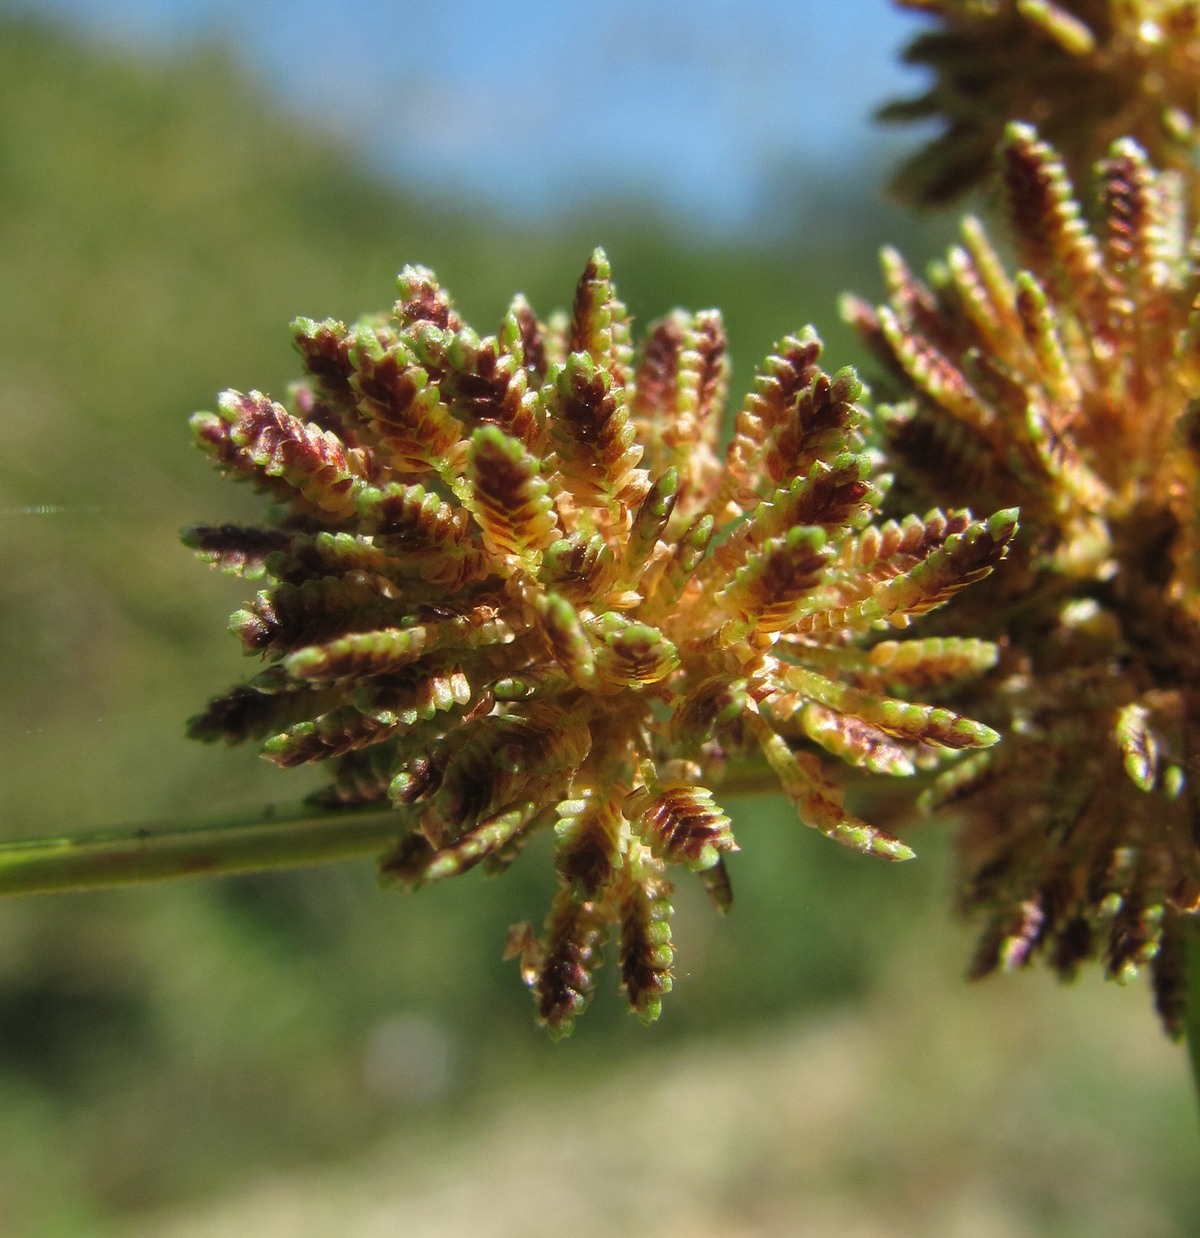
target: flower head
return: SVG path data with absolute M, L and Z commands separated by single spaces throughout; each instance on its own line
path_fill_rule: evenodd
M 884 107 L 880 117 L 893 121 L 939 119 L 944 129 L 932 142 L 901 166 L 891 186 L 902 199 L 925 204 L 945 202 L 982 181 L 991 169 L 992 153 L 1007 123 L 1015 119 L 1034 124 L 1058 148 L 1072 176 L 1082 176 L 1119 136 L 1134 138 L 1161 169 L 1190 167 L 1200 113 L 1196 85 L 1200 69 L 1200 4 L 1195 0 L 897 0 L 898 5 L 930 14 L 939 24 L 918 36 L 907 49 L 906 61 L 927 66 L 936 80 L 925 94 Z
M 1020 965 L 1042 952 L 1064 976 L 1095 953 L 1117 979 L 1152 961 L 1160 1009 L 1169 1028 L 1179 1027 L 1183 917 L 1200 910 L 1200 855 L 1193 779 L 1200 756 L 1200 440 L 1195 417 L 1200 389 L 1200 270 L 1173 175 L 1156 170 L 1136 142 L 1120 139 L 1095 170 L 1095 226 L 1089 226 L 1058 154 L 1025 125 L 1012 125 L 1000 153 L 1010 223 L 1022 269 L 1010 276 L 974 219 L 927 287 L 893 253 L 884 257 L 891 301 L 877 310 L 851 298 L 846 308 L 885 365 L 896 403 L 884 412 L 886 438 L 909 491 L 946 501 L 965 490 L 984 502 L 1021 503 L 1022 533 L 1011 566 L 987 596 L 972 595 L 958 617 L 982 635 L 1006 632 L 1011 642 L 991 683 L 992 699 L 972 704 L 1009 735 L 1004 744 L 940 778 L 929 803 L 958 803 L 967 814 L 965 902 L 988 918 L 975 971 Z
M 722 908 L 731 896 L 723 858 L 736 848 L 729 819 L 713 794 L 724 773 L 761 763 L 773 770 L 804 822 L 850 847 L 896 860 L 913 854 L 901 841 L 849 812 L 820 752 L 867 769 L 902 775 L 997 738 L 989 728 L 911 697 L 915 690 L 959 680 L 993 664 L 996 648 L 983 640 L 881 640 L 989 572 L 1003 555 L 1016 525 L 1011 510 L 980 522 L 961 509 L 875 524 L 882 483 L 865 443 L 859 383 L 850 370 L 827 376 L 812 332 L 781 340 L 758 374 L 722 459 L 717 446 L 728 375 L 723 327 L 716 312 L 674 313 L 652 327 L 637 354 L 602 251 L 595 252 L 580 279 L 570 315 L 544 325 L 518 297 L 494 336 L 473 333 L 427 269 L 405 269 L 394 311 L 354 323 L 299 319 L 292 328 L 306 373 L 284 406 L 258 393 L 224 393 L 217 413 L 194 418 L 197 439 L 222 470 L 266 490 L 276 501 L 267 528 L 197 527 L 186 538 L 210 562 L 268 584 L 231 624 L 265 670 L 212 703 L 190 726 L 200 739 L 263 740 L 264 756 L 284 766 L 323 761 L 333 770 L 323 801 L 349 808 L 390 798 L 397 808 L 396 845 L 381 863 L 387 877 L 412 888 L 483 865 L 502 869 L 536 829 L 553 829 L 558 888 L 543 934 L 521 924 L 509 940 L 550 1030 L 565 1033 L 588 1001 L 605 938 L 616 938 L 623 994 L 642 1018 L 654 1018 L 671 981 L 670 867 L 697 870 Z

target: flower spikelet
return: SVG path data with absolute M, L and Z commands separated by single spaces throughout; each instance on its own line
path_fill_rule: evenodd
M 1195 84 L 1200 70 L 1200 5 L 1194 0 L 895 0 L 899 6 L 929 15 L 936 24 L 912 40 L 904 59 L 930 69 L 935 80 L 924 94 L 886 106 L 879 115 L 888 121 L 939 120 L 942 133 L 899 168 L 891 187 L 904 200 L 926 204 L 943 203 L 982 181 L 990 171 L 992 151 L 1010 119 L 1033 123 L 1059 149 L 1073 177 L 1080 177 L 1120 136 L 1135 139 L 1161 169 L 1189 168 L 1200 114 Z
M 1178 1030 L 1182 920 L 1200 908 L 1200 845 L 1193 775 L 1200 752 L 1200 523 L 1197 501 L 1197 259 L 1184 242 L 1189 215 L 1170 174 L 1155 168 L 1136 141 L 1120 138 L 1093 171 L 1094 209 L 1078 201 L 1060 156 L 1027 125 L 1013 124 L 999 152 L 1010 227 L 1021 270 L 1006 273 L 979 223 L 967 220 L 961 242 L 923 284 L 892 254 L 885 256 L 890 302 L 876 310 L 850 298 L 846 309 L 884 365 L 894 404 L 883 408 L 886 438 L 902 470 L 897 491 L 949 504 L 967 489 L 986 504 L 1021 504 L 1023 529 L 1010 570 L 964 600 L 955 620 L 983 636 L 1007 632 L 1009 640 L 986 701 L 968 691 L 966 701 L 1008 736 L 1005 743 L 942 774 L 927 798 L 931 806 L 955 805 L 966 815 L 964 904 L 987 920 L 974 972 L 1021 966 L 1040 953 L 1065 977 L 1088 957 L 1100 956 L 1108 975 L 1123 980 L 1149 962 L 1167 1027 Z
M 837 765 L 905 775 L 994 742 L 992 729 L 919 699 L 991 666 L 994 646 L 942 636 L 903 642 L 893 635 L 999 563 L 1016 528 L 1010 509 L 979 521 L 962 507 L 885 521 L 858 380 L 849 369 L 826 375 L 812 331 L 783 339 L 761 368 L 724 454 L 717 449 L 729 375 L 724 332 L 717 312 L 670 313 L 636 349 L 603 252 L 591 256 L 561 330 L 549 330 L 518 297 L 493 337 L 474 333 L 427 269 L 406 269 L 394 311 L 349 324 L 301 319 L 292 328 L 305 373 L 284 406 L 258 394 L 226 393 L 217 415 L 197 415 L 196 437 L 220 469 L 260 487 L 274 500 L 268 527 L 200 526 L 185 535 L 202 559 L 258 582 L 261 590 L 232 623 L 248 652 L 267 660 L 265 670 L 212 703 L 190 726 L 197 738 L 260 741 L 264 757 L 285 766 L 324 761 L 333 773 L 321 803 L 346 809 L 390 799 L 396 808 L 396 844 L 381 863 L 386 878 L 410 889 L 479 867 L 501 870 L 539 829 L 553 834 L 557 891 L 543 932 L 519 925 L 509 939 L 544 1024 L 564 1035 L 587 1004 L 606 941 L 618 952 L 621 992 L 641 1019 L 654 1019 L 671 984 L 671 873 L 697 872 L 719 909 L 732 900 L 725 858 L 737 849 L 729 816 L 717 800 L 722 772 L 776 774 L 806 824 L 862 852 L 908 859 L 908 846 L 843 807 Z

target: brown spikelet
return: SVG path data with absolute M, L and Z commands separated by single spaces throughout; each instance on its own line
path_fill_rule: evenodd
M 231 744 L 244 742 L 250 739 L 261 739 L 286 726 L 311 716 L 314 708 L 320 709 L 320 704 L 311 691 L 279 692 L 262 692 L 251 683 L 236 686 L 228 694 L 212 699 L 204 712 L 189 719 L 187 729 L 188 736 L 208 742 L 220 740 Z
M 1156 1009 L 1168 1034 L 1177 1037 L 1182 1033 L 1187 1015 L 1187 1002 L 1196 998 L 1188 993 L 1186 947 L 1185 934 L 1192 929 L 1185 925 L 1182 916 L 1167 914 L 1161 944 L 1152 966 L 1153 991 Z
M 524 296 L 519 295 L 513 300 L 500 331 L 500 345 L 502 350 L 513 356 L 526 371 L 532 381 L 543 381 L 548 369 L 546 354 L 545 327 L 539 321 Z
M 393 776 L 396 757 L 395 744 L 381 744 L 346 754 L 333 762 L 332 782 L 311 797 L 311 802 L 326 808 L 347 808 L 380 803 L 386 800 Z
M 529 374 L 523 363 L 523 355 L 511 350 L 520 344 L 520 337 L 510 326 L 507 347 L 492 336 L 481 340 L 464 331 L 454 341 L 447 353 L 448 367 L 442 385 L 455 415 L 468 426 L 493 424 L 531 449 L 538 450 L 543 430 L 543 420 L 535 391 L 530 390 Z
M 538 1020 L 557 1039 L 570 1034 L 576 1019 L 589 1004 L 594 983 L 593 973 L 600 960 L 598 952 L 604 926 L 599 905 L 589 900 L 577 900 L 569 887 L 562 886 L 555 897 L 541 942 L 527 941 L 521 953 L 522 972 L 534 993 Z
M 644 436 L 651 427 L 664 434 L 666 428 L 659 424 L 659 409 L 670 407 L 675 397 L 687 319 L 682 313 L 672 315 L 653 324 L 647 337 L 636 369 L 634 410 L 639 419 L 639 428 Z
M 736 850 L 729 818 L 714 802 L 711 790 L 676 780 L 668 780 L 651 789 L 646 787 L 627 800 L 624 811 L 635 831 L 653 854 L 667 862 L 683 864 L 697 871 L 712 867 L 722 852 Z
M 269 530 L 225 524 L 220 526 L 198 526 L 185 530 L 182 535 L 183 542 L 205 560 L 219 567 L 222 571 L 239 575 L 246 579 L 257 579 L 265 573 L 267 556 L 280 552 L 291 545 L 293 539 L 283 530 Z
M 334 576 L 307 577 L 300 583 L 282 582 L 258 593 L 250 605 L 231 616 L 230 628 L 241 637 L 247 651 L 277 657 L 294 646 L 326 641 L 360 625 L 367 627 L 384 619 L 392 608 L 389 591 L 383 582 L 351 576 L 343 578 Z
M 563 534 L 555 516 L 547 484 L 541 477 L 537 462 L 518 441 L 497 428 L 484 426 L 474 432 L 470 444 L 468 475 L 471 486 L 472 511 L 482 533 L 484 544 L 490 554 L 502 558 L 513 557 L 532 567 L 538 554 Z
M 807 475 L 795 478 L 790 485 L 778 489 L 752 511 L 748 518 L 716 552 L 712 560 L 714 568 L 728 572 L 737 570 L 756 546 L 762 546 L 800 526 L 814 526 L 829 530 L 852 527 L 869 519 L 875 496 L 868 480 L 871 466 L 868 456 L 848 453 L 829 463 L 817 461 Z
M 645 1023 L 655 1021 L 661 1013 L 662 997 L 672 989 L 671 965 L 674 952 L 670 931 L 670 885 L 664 880 L 661 865 L 641 854 L 627 871 L 619 897 L 619 956 L 622 991 L 631 1010 Z
M 1110 157 L 1102 166 L 1101 202 L 1102 216 L 1106 222 L 1105 249 L 1105 264 L 1115 277 L 1127 286 L 1138 301 L 1136 282 L 1153 274 L 1154 256 L 1150 232 L 1154 222 L 1153 177 L 1144 153 L 1134 142 L 1122 141 L 1114 147 Z
M 823 571 L 832 554 L 823 529 L 802 526 L 769 540 L 749 554 L 721 595 L 724 606 L 735 613 L 738 618 L 764 632 L 777 631 L 792 625 L 797 611 L 807 597 L 821 582 Z
M 635 470 L 643 451 L 635 442 L 635 428 L 627 417 L 625 390 L 613 386 L 609 373 L 598 368 L 589 353 L 573 352 L 555 378 L 548 405 L 558 466 L 566 483 L 580 502 L 590 505 L 610 503 L 619 499 L 628 504 L 639 501 L 647 489 L 643 473 Z
M 348 332 L 344 323 L 330 319 L 316 321 L 306 318 L 298 318 L 292 324 L 293 341 L 303 361 L 306 374 L 310 377 L 314 396 L 343 411 L 352 406 L 355 399 L 350 380 L 355 368 L 349 354 L 354 337 Z
M 264 477 L 278 478 L 295 491 L 295 498 L 304 508 L 335 522 L 350 517 L 367 471 L 361 454 L 349 451 L 332 433 L 306 425 L 287 413 L 282 407 L 258 393 L 225 392 L 220 403 L 222 416 L 229 424 L 228 436 L 246 463 L 241 467 L 257 469 Z
M 1043 273 L 1053 282 L 1059 294 L 1072 297 L 1085 323 L 1103 338 L 1107 324 L 1105 310 L 1106 291 L 1102 281 L 1102 263 L 1099 248 L 1084 222 L 1065 170 L 1051 148 L 1040 142 L 1031 126 L 1016 124 L 1009 126 L 1002 151 L 1005 182 L 1012 224 L 1025 267 Z
M 715 675 L 694 686 L 676 707 L 671 722 L 671 736 L 682 752 L 693 754 L 721 728 L 736 722 L 741 716 L 747 705 L 746 680 L 725 675 Z
M 421 265 L 405 266 L 398 278 L 399 297 L 394 309 L 394 316 L 401 326 L 410 330 L 423 324 L 430 324 L 441 331 L 454 332 L 462 327 L 462 321 L 454 309 L 450 297 L 440 286 L 434 273 Z
M 612 799 L 594 788 L 587 788 L 585 795 L 578 799 L 563 801 L 557 807 L 558 820 L 555 827 L 557 838 L 556 866 L 562 878 L 583 898 L 596 898 L 613 882 L 622 862 L 621 812 Z
M 440 784 L 424 820 L 437 822 L 438 827 L 453 830 L 536 793 L 540 803 L 542 788 L 567 771 L 577 768 L 590 751 L 590 734 L 580 720 L 569 717 L 556 708 L 528 706 L 523 713 L 511 712 L 464 723 L 447 748 L 447 759 Z

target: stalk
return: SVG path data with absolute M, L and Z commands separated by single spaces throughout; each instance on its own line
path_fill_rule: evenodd
M 112 832 L 0 842 L 0 896 L 33 893 L 58 893 L 334 862 L 367 856 L 378 857 L 408 830 L 406 819 L 394 806 L 387 804 L 355 809 L 315 810 L 304 805 L 276 811 L 269 808 L 252 817 L 229 815 L 166 828 L 154 823 Z M 734 771 L 722 784 L 722 792 L 729 795 L 763 793 L 778 787 L 771 773 L 748 769 Z
M 404 832 L 404 818 L 390 805 L 351 810 L 321 811 L 302 806 L 277 812 L 267 810 L 248 820 L 243 816 L 212 819 L 185 827 L 160 830 L 151 825 L 92 835 L 12 841 L 0 844 L 0 895 L 64 892 L 331 862 L 368 855 L 378 856 Z

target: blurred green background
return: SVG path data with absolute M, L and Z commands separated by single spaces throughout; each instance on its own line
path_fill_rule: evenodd
M 536 1028 L 514 964 L 500 961 L 507 925 L 543 915 L 552 883 L 546 847 L 533 846 L 503 882 L 472 875 L 411 898 L 377 891 L 370 864 L 86 895 L 17 899 L 0 904 L 0 1235 L 538 1235 L 1170 1236 L 1200 1233 L 1197 1126 L 1183 1055 L 1159 1035 L 1143 985 L 1058 987 L 1041 974 L 969 988 L 961 980 L 971 936 L 953 917 L 953 865 L 943 825 L 916 830 L 920 862 L 891 868 L 845 853 L 799 826 L 780 799 L 736 802 L 735 914 L 718 921 L 697 887 L 680 890 L 677 983 L 660 1024 L 647 1031 L 621 1011 L 608 974 L 573 1040 L 552 1046 Z M 676 304 L 725 310 L 739 397 L 772 340 L 815 319 L 835 366 L 855 357 L 834 309 L 838 289 L 878 290 L 874 253 L 885 238 L 919 259 L 934 253 L 947 221 L 916 226 L 877 198 L 878 168 L 855 164 L 805 172 L 796 214 L 757 242 L 682 231 L 660 208 L 615 200 L 524 227 L 466 203 L 398 189 L 273 104 L 221 49 L 133 56 L 0 9 L 0 833 L 10 838 L 197 817 L 301 798 L 306 776 L 183 740 L 182 721 L 245 670 L 224 621 L 249 590 L 200 566 L 177 542 L 184 524 L 254 517 L 255 497 L 220 481 L 190 444 L 185 418 L 227 385 L 279 393 L 296 372 L 286 327 L 295 314 L 345 317 L 391 302 L 393 274 L 409 260 L 434 266 L 470 322 L 491 331 L 517 288 L 543 313 L 566 302 L 592 245 L 606 245 L 623 296 L 642 324 Z

